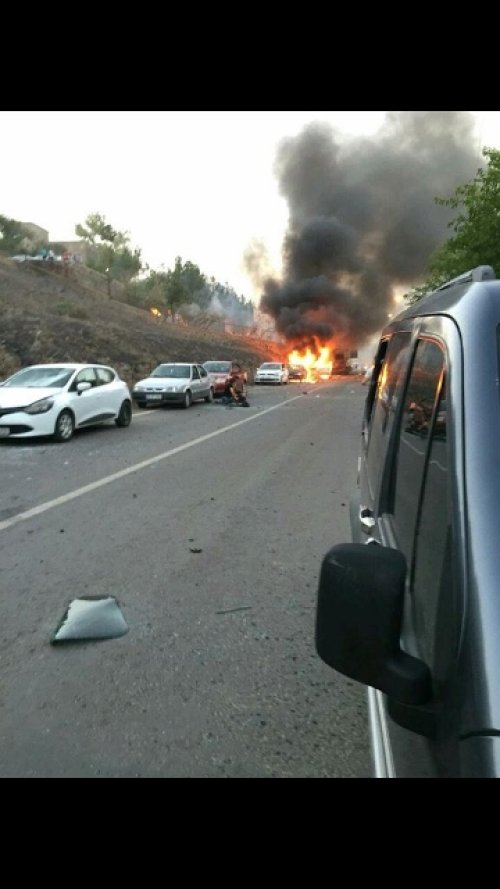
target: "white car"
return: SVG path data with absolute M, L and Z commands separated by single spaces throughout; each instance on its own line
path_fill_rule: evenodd
M 0 384 L 0 439 L 51 436 L 57 442 L 68 442 L 76 429 L 112 420 L 120 427 L 129 426 L 132 418 L 132 405 L 131 396 L 127 385 L 111 367 L 101 365 L 56 363 L 44 365 L 34 365 L 19 371 Z
M 265 362 L 256 370 L 254 378 L 254 384 L 266 383 L 287 384 L 289 380 L 289 372 L 286 364 L 278 362 Z
M 189 408 L 194 401 L 203 399 L 207 403 L 212 402 L 214 397 L 214 383 L 212 377 L 206 369 L 201 365 L 193 363 L 162 363 L 156 367 L 149 377 L 141 380 L 133 387 L 132 396 L 139 407 L 158 406 L 174 403 L 180 404 L 185 408 Z

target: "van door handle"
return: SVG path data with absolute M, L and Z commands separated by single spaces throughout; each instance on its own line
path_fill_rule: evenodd
M 373 511 L 366 507 L 360 506 L 359 515 L 360 522 L 363 532 L 370 535 L 376 523 L 376 522 L 373 516 Z

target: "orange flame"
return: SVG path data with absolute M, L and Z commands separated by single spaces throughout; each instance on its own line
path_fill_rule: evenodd
M 152 314 L 156 317 L 161 317 L 162 315 L 161 311 L 158 309 L 154 307 L 151 307 L 150 310 L 151 314 Z
M 319 347 L 319 354 L 314 354 L 310 348 L 300 351 L 296 349 L 288 354 L 288 363 L 292 365 L 301 366 L 305 368 L 307 373 L 306 382 L 315 382 L 319 379 L 324 378 L 329 378 L 332 365 L 331 357 L 332 349 L 328 346 Z

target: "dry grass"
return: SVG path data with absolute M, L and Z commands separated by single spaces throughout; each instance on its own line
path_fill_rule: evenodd
M 130 386 L 146 374 L 160 361 L 192 361 L 201 362 L 212 359 L 238 360 L 251 373 L 264 360 L 280 358 L 279 347 L 241 337 L 211 333 L 192 326 L 179 326 L 157 320 L 147 312 L 108 297 L 107 293 L 89 287 L 78 267 L 70 268 L 67 275 L 62 268 L 47 269 L 34 263 L 29 267 L 0 256 L 0 379 L 29 364 L 57 361 L 96 362 L 113 365 Z

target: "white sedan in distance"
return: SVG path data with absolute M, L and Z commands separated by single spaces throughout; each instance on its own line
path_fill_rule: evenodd
M 254 384 L 268 383 L 283 384 L 287 384 L 289 380 L 289 372 L 286 364 L 277 362 L 266 362 L 256 369 L 254 380 Z
M 74 430 L 112 420 L 120 427 L 129 427 L 132 416 L 132 405 L 131 396 L 127 385 L 112 368 L 103 365 L 55 363 L 43 365 L 33 365 L 17 372 L 0 384 L 0 439 L 51 436 L 57 443 L 71 440 Z

